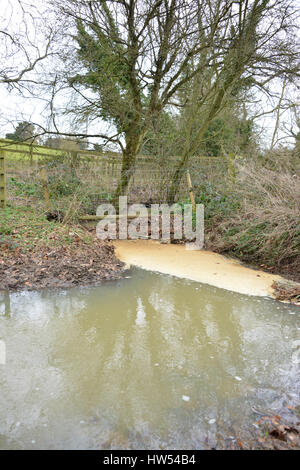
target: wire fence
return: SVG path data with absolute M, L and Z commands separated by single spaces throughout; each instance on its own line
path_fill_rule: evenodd
M 114 195 L 121 176 L 122 160 L 121 155 L 109 153 L 105 154 L 95 154 L 88 152 L 63 151 L 58 154 L 42 154 L 38 152 L 25 153 L 22 157 L 16 158 L 16 153 L 6 151 L 6 169 L 7 199 L 11 204 L 28 205 L 33 203 L 42 209 L 45 207 L 64 211 L 69 210 L 81 214 L 95 214 L 96 209 L 99 204 L 113 201 Z M 136 161 L 135 167 L 131 177 L 127 192 L 129 203 L 165 203 L 169 201 L 170 191 L 176 167 L 181 157 L 160 158 L 153 156 L 139 156 Z M 219 187 L 230 184 L 233 174 L 228 158 L 218 157 L 206 157 L 199 156 L 190 158 L 188 167 L 193 189 L 197 195 L 205 187 Z M 190 188 L 184 176 L 177 187 L 177 199 L 181 201 L 189 201 L 190 193 Z M 50 203 L 45 196 L 48 191 Z

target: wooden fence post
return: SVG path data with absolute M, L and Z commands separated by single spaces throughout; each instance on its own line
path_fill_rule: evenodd
M 30 146 L 29 153 L 30 151 L 30 165 L 32 168 L 33 164 L 33 141 Z
M 72 173 L 76 167 L 78 163 L 79 157 L 79 152 L 75 151 L 77 150 L 74 150 L 70 151 L 70 166 Z
M 235 155 L 231 153 L 229 153 L 227 158 L 228 166 L 228 177 L 229 187 L 231 191 L 234 187 L 235 183 L 236 171 L 234 162 L 235 158 Z
M 51 206 L 49 190 L 48 185 L 48 178 L 46 170 L 43 166 L 40 171 L 40 177 L 43 189 L 44 198 L 47 210 L 50 211 L 51 211 Z
M 186 173 L 188 186 L 189 194 L 193 210 L 195 211 L 196 209 L 195 198 L 193 190 L 193 188 L 192 184 L 189 170 L 188 169 Z
M 5 155 L 4 151 L 0 151 L 0 208 L 5 208 L 6 206 L 6 183 L 5 164 Z

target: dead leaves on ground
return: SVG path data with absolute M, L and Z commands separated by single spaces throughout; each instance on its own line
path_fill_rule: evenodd
M 100 241 L 96 239 L 89 243 L 85 243 L 79 236 L 72 245 L 53 247 L 42 247 L 24 253 L 20 250 L 11 251 L 7 257 L 7 253 L 3 257 L 3 251 L 0 260 L 0 289 L 16 290 L 23 289 L 71 287 L 81 285 L 98 285 L 105 280 L 109 280 L 118 279 L 123 269 L 123 264 L 115 257 L 113 246 L 107 242 Z

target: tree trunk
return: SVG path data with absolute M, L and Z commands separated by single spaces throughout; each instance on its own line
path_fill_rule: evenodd
M 129 184 L 134 171 L 135 167 L 136 158 L 139 152 L 144 136 L 144 132 L 137 132 L 132 132 L 126 136 L 126 146 L 123 152 L 121 174 L 119 182 L 116 190 L 115 195 L 116 201 L 119 196 L 126 195 Z
M 196 118 L 197 120 L 197 111 L 191 118 L 188 128 L 187 133 L 184 153 L 182 158 L 178 164 L 173 177 L 171 186 L 169 194 L 169 203 L 174 203 L 176 194 L 179 188 L 179 185 L 183 176 L 185 172 L 188 168 L 189 157 L 194 154 L 197 149 L 200 145 L 202 139 L 210 124 L 217 115 L 220 110 L 223 103 L 224 98 L 226 90 L 230 87 L 228 79 L 227 85 L 219 91 L 216 98 L 213 102 L 207 118 L 200 128 L 196 136 L 192 137 L 192 128 Z
M 127 189 L 132 175 L 134 171 L 134 169 L 136 158 L 136 152 L 129 152 L 126 148 L 123 153 L 121 173 L 120 179 L 115 193 L 115 197 L 117 198 L 122 195 L 124 195 L 127 193 Z
M 169 204 L 173 204 L 175 202 L 175 198 L 181 181 L 184 174 L 187 169 L 187 167 L 189 157 L 187 153 L 180 161 L 178 165 L 172 178 L 172 183 L 169 191 L 168 198 L 168 202 Z

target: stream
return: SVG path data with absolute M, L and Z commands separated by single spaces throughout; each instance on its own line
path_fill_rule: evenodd
M 11 293 L 0 293 L 0 339 L 6 345 L 6 364 L 0 364 L 0 449 L 201 449 L 217 447 L 221 441 L 233 440 L 237 434 L 250 438 L 254 429 L 253 424 L 264 412 L 280 413 L 288 404 L 299 404 L 299 365 L 295 359 L 300 337 L 300 308 L 263 297 L 250 296 L 167 275 L 132 268 L 119 281 L 107 282 L 100 287 Z

